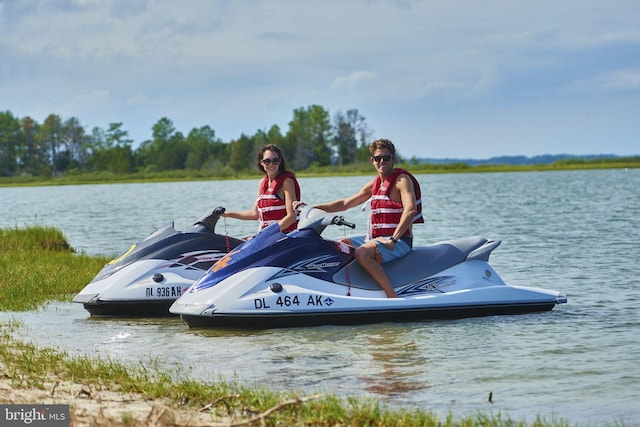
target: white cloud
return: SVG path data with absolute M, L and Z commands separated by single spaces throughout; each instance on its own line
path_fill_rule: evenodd
M 574 82 L 567 87 L 567 91 L 572 92 L 586 93 L 591 92 L 640 92 L 640 69 L 621 69 L 598 74 L 587 78 L 578 80 Z
M 95 90 L 91 92 L 87 93 L 83 93 L 75 97 L 74 101 L 78 104 L 84 106 L 90 106 L 94 107 L 108 105 L 113 103 L 113 100 L 108 90 L 101 89 L 103 90 Z
M 628 70 L 621 70 L 600 76 L 596 81 L 598 82 L 600 87 L 607 89 L 627 91 L 640 91 L 640 69 L 635 69 L 631 70 L 627 69 Z
M 82 122 L 104 127 L 110 121 L 123 121 L 137 139 L 148 139 L 150 126 L 161 117 L 168 117 L 185 126 L 210 124 L 221 137 L 229 139 L 277 124 L 285 130 L 294 108 L 318 103 L 333 112 L 356 107 L 370 121 L 369 125 L 390 137 L 397 133 L 407 140 L 422 140 L 431 123 L 441 123 L 437 130 L 446 139 L 447 131 L 463 151 L 470 134 L 479 141 L 488 133 L 482 122 L 495 114 L 505 128 L 490 131 L 506 135 L 527 133 L 525 116 L 540 107 L 554 105 L 553 122 L 537 124 L 549 128 L 575 119 L 575 109 L 585 108 L 596 91 L 610 105 L 616 105 L 616 96 L 637 97 L 640 80 L 637 60 L 640 49 L 640 4 L 634 0 L 506 2 L 501 0 L 405 1 L 371 0 L 304 2 L 292 0 L 189 0 L 183 3 L 164 0 L 68 0 L 44 0 L 37 2 L 0 2 L 0 107 L 24 116 L 44 112 L 77 116 Z M 640 131 L 637 123 L 625 116 L 607 118 L 591 110 L 592 139 L 605 136 L 609 125 L 636 136 Z M 457 145 L 450 143 L 437 147 L 445 155 Z M 571 141 L 571 131 L 563 130 L 563 141 Z
M 351 89 L 355 87 L 364 82 L 367 82 L 375 80 L 379 78 L 379 75 L 374 72 L 361 70 L 353 72 L 349 75 L 336 77 L 332 85 L 332 87 L 340 89 L 341 88 Z

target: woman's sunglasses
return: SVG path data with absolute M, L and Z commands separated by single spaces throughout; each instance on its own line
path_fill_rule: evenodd
M 383 160 L 385 161 L 389 161 L 394 157 L 393 154 L 387 154 L 385 155 L 381 155 L 373 156 L 372 158 L 375 162 L 379 162 Z
M 263 159 L 260 161 L 264 164 L 272 164 L 276 165 L 280 164 L 281 159 L 279 158 L 273 158 L 271 159 Z

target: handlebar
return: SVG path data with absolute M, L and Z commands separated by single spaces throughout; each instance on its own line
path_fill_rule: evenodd
M 355 224 L 345 220 L 343 215 L 330 214 L 323 210 L 316 208 L 312 205 L 300 204 L 299 206 L 300 210 L 298 230 L 307 229 L 313 229 L 320 235 L 328 225 L 346 226 L 352 229 L 356 228 Z
M 343 216 L 336 216 L 335 218 L 334 216 L 332 223 L 339 226 L 341 225 L 344 226 L 354 229 L 356 228 L 356 224 L 346 221 Z

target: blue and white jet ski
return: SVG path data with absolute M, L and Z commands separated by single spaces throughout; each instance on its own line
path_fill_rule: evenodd
M 135 316 L 170 316 L 169 307 L 190 286 L 205 274 L 210 267 L 230 250 L 244 241 L 215 233 L 215 225 L 225 209 L 218 207 L 204 215 L 190 227 L 182 231 L 175 230 L 173 221 L 167 223 L 156 230 L 144 239 L 134 244 L 125 252 L 105 265 L 95 277 L 72 301 L 83 304 L 85 309 L 92 315 L 112 316 L 116 315 Z
M 488 263 L 489 255 L 501 242 L 480 237 L 471 237 L 441 242 L 416 248 L 407 257 L 384 264 L 398 297 L 389 299 L 367 272 L 354 260 L 354 248 L 342 242 L 324 239 L 320 236 L 328 225 L 355 227 L 341 216 L 306 206 L 301 213 L 298 229 L 288 234 L 282 233 L 277 224 L 267 227 L 252 239 L 228 253 L 170 307 L 169 311 L 180 316 L 191 327 L 267 328 L 300 326 L 360 324 L 391 321 L 407 321 L 515 314 L 550 311 L 556 304 L 567 303 L 567 296 L 555 291 L 536 288 L 507 285 Z

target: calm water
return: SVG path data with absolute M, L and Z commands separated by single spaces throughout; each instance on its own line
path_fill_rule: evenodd
M 546 287 L 567 293 L 570 302 L 543 314 L 351 327 L 328 327 L 250 332 L 188 329 L 179 319 L 94 319 L 78 304 L 54 302 L 34 313 L 0 313 L 0 321 L 21 320 L 18 337 L 67 351 L 145 363 L 158 358 L 169 366 L 184 366 L 180 374 L 210 380 L 222 378 L 265 387 L 311 393 L 320 391 L 342 395 L 373 396 L 392 407 L 420 408 L 441 414 L 472 415 L 480 411 L 532 421 L 539 415 L 587 426 L 621 421 L 640 426 L 640 318 L 638 310 L 640 303 L 640 170 L 433 175 L 421 175 L 427 224 L 416 229 L 416 245 L 476 234 L 502 239 L 502 245 L 492 254 L 491 263 L 508 284 Z M 89 254 L 115 255 L 169 220 L 175 220 L 176 228 L 186 228 L 206 210 L 221 204 L 231 210 L 249 208 L 255 197 L 257 180 L 222 182 L 96 185 L 28 188 L 0 188 L 0 228 L 50 224 L 62 230 L 73 247 Z M 305 202 L 322 202 L 353 193 L 366 181 L 365 177 L 300 179 Z M 237 237 L 255 232 L 256 223 L 227 220 L 226 232 Z M 345 215 L 364 233 L 366 214 L 355 208 Z M 346 232 L 335 227 L 327 236 L 340 238 Z M 217 230 L 224 233 L 225 225 L 222 221 Z

